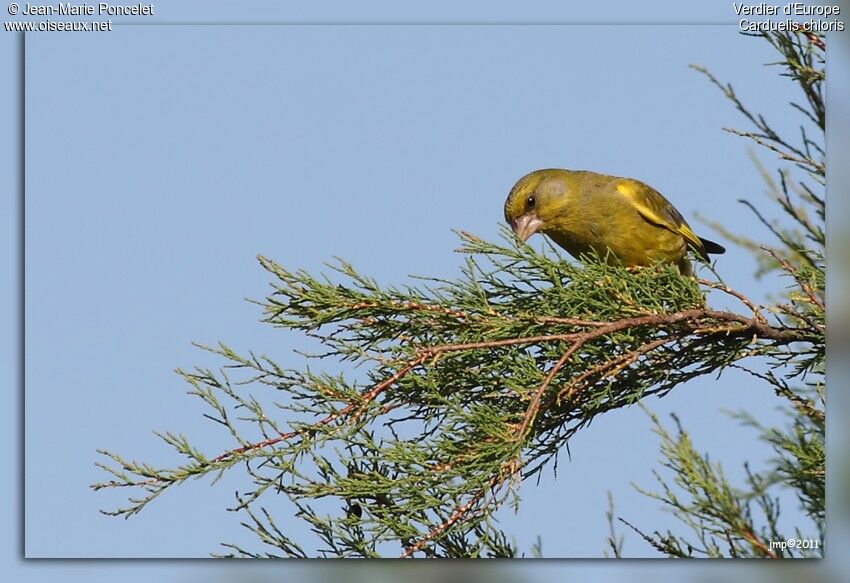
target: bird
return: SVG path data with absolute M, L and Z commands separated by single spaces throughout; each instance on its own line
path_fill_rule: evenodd
M 719 244 L 696 235 L 679 212 L 662 194 L 640 180 L 608 175 L 590 171 L 548 168 L 533 171 L 520 178 L 509 192 L 504 209 L 505 220 L 519 239 L 525 241 L 536 232 L 543 233 L 576 258 L 594 252 L 611 263 L 618 262 L 628 268 L 648 266 L 660 261 L 676 265 L 682 275 L 692 275 L 692 267 L 686 251 L 690 249 L 707 262 L 709 254 L 722 254 L 726 249 Z

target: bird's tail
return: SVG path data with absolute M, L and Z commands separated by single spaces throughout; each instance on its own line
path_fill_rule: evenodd
M 722 254 L 727 250 L 719 244 L 701 237 L 699 237 L 701 243 L 706 253 L 711 254 Z

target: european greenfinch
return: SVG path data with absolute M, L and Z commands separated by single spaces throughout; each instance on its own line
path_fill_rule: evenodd
M 505 204 L 505 218 L 518 238 L 524 241 L 537 232 L 542 232 L 575 257 L 592 252 L 629 267 L 650 265 L 661 260 L 677 265 L 681 273 L 687 275 L 691 273 L 691 264 L 686 254 L 689 248 L 707 261 L 709 253 L 720 254 L 726 250 L 721 245 L 697 236 L 674 206 L 656 190 L 639 180 L 606 175 L 593 172 L 558 169 L 542 169 L 530 173 L 521 178 L 511 190 Z

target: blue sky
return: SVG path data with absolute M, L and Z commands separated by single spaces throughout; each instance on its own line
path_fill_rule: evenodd
M 721 221 L 732 230 L 767 237 L 736 199 L 762 200 L 764 188 L 742 141 L 719 129 L 744 123 L 727 101 L 689 63 L 705 65 L 782 130 L 797 127 L 787 102 L 796 96 L 790 83 L 762 64 L 775 58 L 765 43 L 738 35 L 735 26 L 210 26 L 124 27 L 99 35 L 30 34 L 27 38 L 26 555 L 33 557 L 203 557 L 225 541 L 253 542 L 225 507 L 232 502 L 232 484 L 186 483 L 128 521 L 103 517 L 96 512 L 121 497 L 92 494 L 86 485 L 105 477 L 94 468 L 95 449 L 105 447 L 135 459 L 165 464 L 175 459 L 150 431 L 179 430 L 212 453 L 227 445 L 224 436 L 203 417 L 173 368 L 218 364 L 190 343 L 224 341 L 238 349 L 267 353 L 284 366 L 298 367 L 302 337 L 260 326 L 257 307 L 243 300 L 264 296 L 269 279 L 253 258 L 259 253 L 315 273 L 335 254 L 384 283 L 404 283 L 410 273 L 452 277 L 460 262 L 452 229 L 460 228 L 490 239 L 497 234 L 505 194 L 519 175 L 548 166 L 589 169 L 643 179 L 670 198 L 695 227 L 694 212 Z M 557 481 L 548 474 L 540 486 L 525 485 L 520 515 L 504 514 L 504 526 L 527 551 L 540 534 L 546 556 L 599 556 L 606 545 L 606 490 L 613 491 L 619 514 L 652 531 L 676 525 L 655 503 L 635 493 L 630 482 L 650 487 L 658 453 L 645 414 L 636 408 L 604 416 L 571 442 L 572 461 L 562 460 Z M 767 421 L 778 419 L 771 390 L 732 373 L 718 380 L 702 378 L 647 406 L 660 414 L 676 410 L 699 446 L 739 479 L 741 461 L 769 454 L 720 409 L 748 409 Z M 255 7 L 250 14 L 219 2 L 205 11 L 214 20 L 270 18 L 319 21 L 380 20 L 477 20 L 475 12 L 375 11 L 294 13 Z M 733 247 L 717 262 L 721 274 L 733 285 L 760 299 L 775 287 L 752 279 L 753 261 Z M 600 21 L 609 16 L 559 11 L 542 2 L 525 13 L 497 4 L 490 21 Z M 638 13 L 624 4 L 616 22 L 733 22 L 731 3 L 726 11 Z M 188 2 L 161 14 L 163 20 L 196 20 Z M 654 556 L 640 541 L 628 536 L 627 555 Z M 28 577 L 48 571 L 27 567 Z

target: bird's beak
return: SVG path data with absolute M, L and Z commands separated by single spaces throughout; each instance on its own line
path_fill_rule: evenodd
M 539 230 L 543 223 L 543 221 L 534 213 L 527 213 L 510 222 L 510 226 L 515 234 L 520 240 L 525 241 L 533 234 Z

